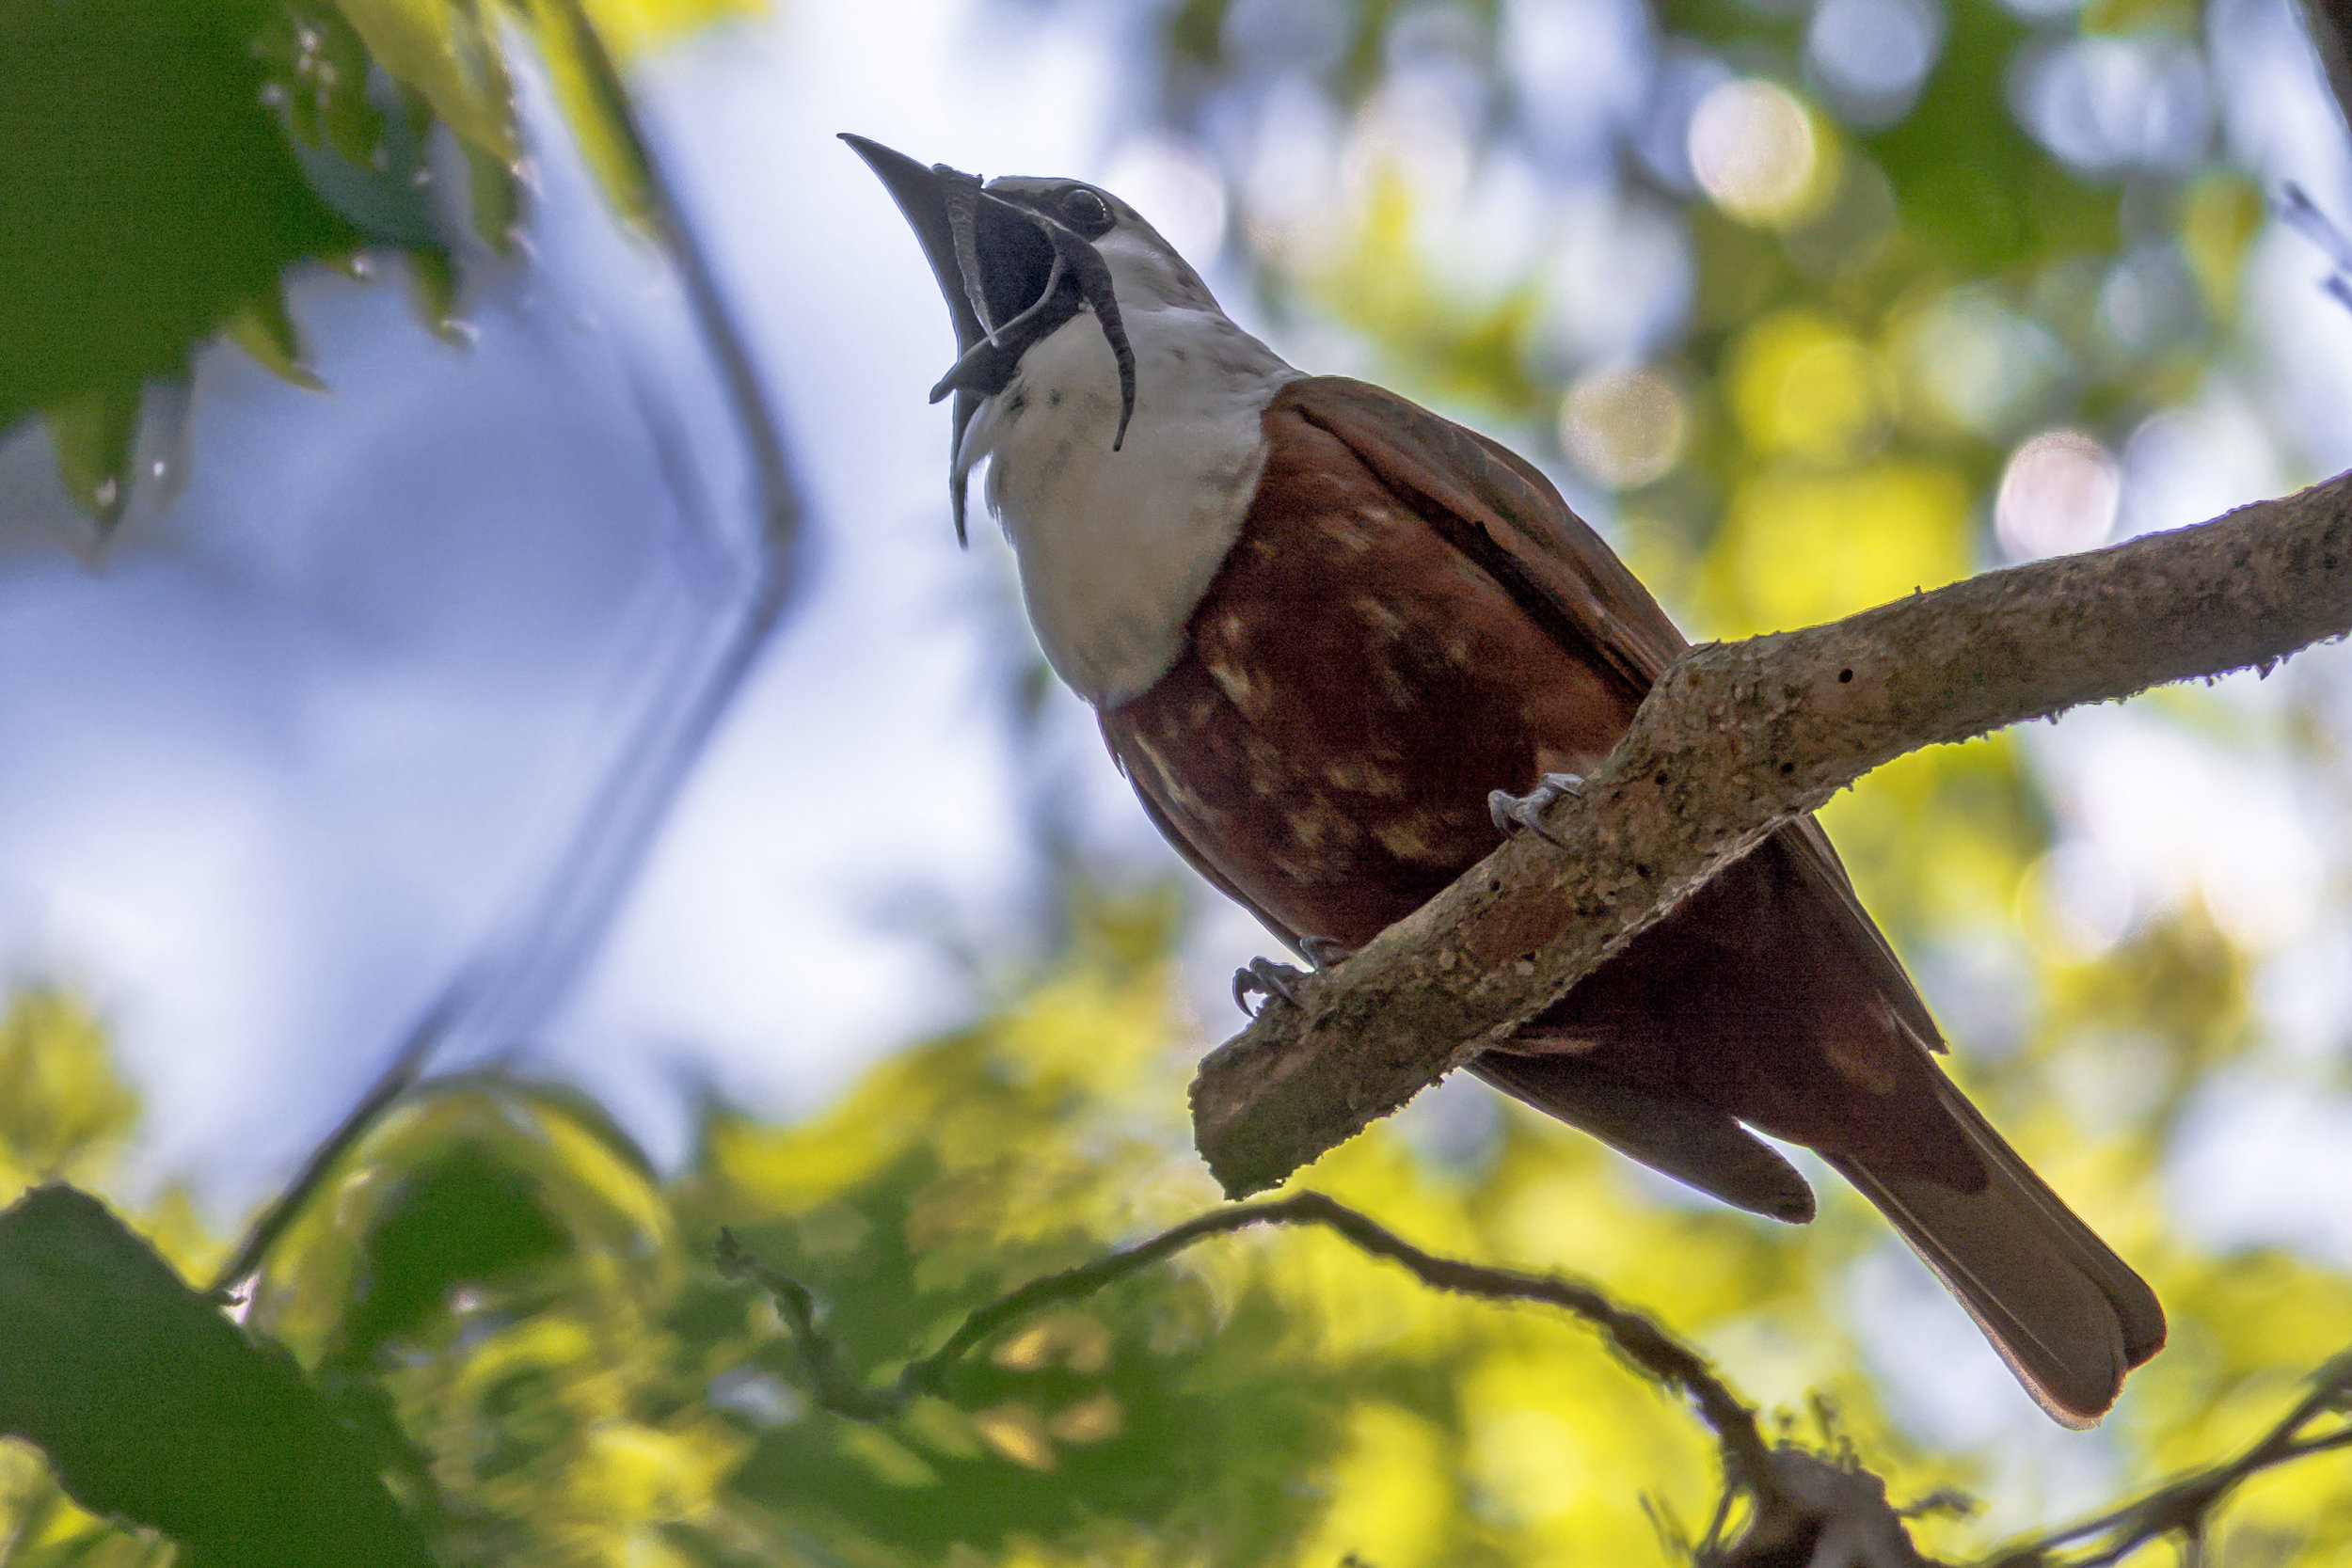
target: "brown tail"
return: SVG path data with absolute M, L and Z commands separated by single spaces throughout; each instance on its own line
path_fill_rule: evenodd
M 1865 1160 L 1832 1154 L 1827 1161 L 1879 1208 L 1960 1301 L 2027 1390 L 2053 1418 L 2076 1430 L 2093 1425 L 2114 1403 L 2126 1373 L 2160 1350 L 2167 1335 L 2163 1310 L 2151 1288 L 2068 1208 L 1938 1070 L 1940 1096 L 1985 1165 L 1991 1179 L 1983 1190 L 1966 1194 L 1915 1177 L 1876 1170 Z

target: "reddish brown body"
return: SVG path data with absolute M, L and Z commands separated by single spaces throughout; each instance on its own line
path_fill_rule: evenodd
M 951 487 L 959 511 L 973 461 L 989 462 L 991 502 L 1013 537 L 1030 613 L 1057 673 L 1100 705 L 1105 736 L 1157 824 L 1198 869 L 1288 939 L 1358 946 L 1457 877 L 1496 845 L 1487 793 L 1527 791 L 1545 772 L 1588 770 L 1613 745 L 1685 643 L 1658 606 L 1541 476 L 1506 451 L 1377 387 L 1301 377 L 1224 315 L 1193 269 L 1131 207 L 1079 181 L 968 176 L 851 137 L 911 223 L 946 298 L 961 357 L 936 391 L 956 392 Z M 1859 904 L 1817 823 L 1793 822 L 1647 931 L 1472 1069 L 1523 1100 L 1727 1202 L 1787 1220 L 1812 1217 L 1811 1186 L 1751 1125 L 1810 1145 L 1877 1206 L 1947 1284 L 2046 1411 L 2083 1425 L 2112 1405 L 2127 1371 L 2163 1344 L 2164 1314 L 2150 1290 L 2010 1148 L 1934 1065 L 1937 1031 L 1903 970 Z
M 1497 847 L 1487 792 L 1528 790 L 1545 771 L 1588 772 L 1625 732 L 1648 683 L 1588 647 L 1573 628 L 1533 616 L 1489 566 L 1451 541 L 1460 527 L 1402 499 L 1346 443 L 1316 422 L 1313 381 L 1286 388 L 1267 410 L 1268 464 L 1240 537 L 1193 619 L 1187 654 L 1148 694 L 1103 717 L 1106 737 L 1141 796 L 1201 870 L 1288 933 L 1359 946 Z M 1863 1152 L 1960 1188 L 1981 1187 L 1985 1173 L 1930 1090 L 1932 1024 L 1843 884 L 1842 874 L 1790 829 L 1644 935 L 1521 1035 L 1528 1053 L 1566 1053 L 1659 1092 L 1699 1100 L 1767 1131 L 1831 1152 Z
M 1106 739 L 1160 828 L 1200 872 L 1285 936 L 1358 946 L 1451 881 L 1498 844 L 1487 792 L 1528 790 L 1545 771 L 1588 771 L 1624 733 L 1645 692 L 1685 644 L 1663 612 L 1539 474 L 1502 449 L 1375 388 L 1312 377 L 1287 385 L 1265 410 L 1266 467 L 1238 538 L 1189 622 L 1186 651 L 1150 691 L 1101 716 Z M 2152 1292 L 2010 1148 L 1934 1065 L 1941 1037 L 1908 976 L 1860 905 L 1820 827 L 1807 817 L 1780 832 L 1641 936 L 1473 1069 L 1521 1099 L 1732 1203 L 1788 1220 L 1812 1216 L 1811 1189 L 1749 1126 L 1812 1147 L 1877 1205 L 1940 1275 L 2047 1411 L 2082 1425 L 2111 1404 L 2125 1372 L 2163 1344 L 2164 1316 Z

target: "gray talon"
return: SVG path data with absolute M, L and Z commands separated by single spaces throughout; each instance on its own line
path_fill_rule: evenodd
M 1517 830 L 1525 830 L 1559 847 L 1561 842 L 1542 827 L 1543 811 L 1563 798 L 1581 795 L 1584 781 L 1581 776 L 1564 772 L 1548 772 L 1542 776 L 1534 789 L 1520 797 L 1500 790 L 1491 791 L 1488 800 L 1491 817 L 1498 831 L 1508 834 Z
M 1236 1005 L 1247 1016 L 1258 1017 L 1263 1008 L 1253 1010 L 1247 1000 L 1252 992 L 1281 1000 L 1295 1007 L 1301 1005 L 1294 984 L 1306 978 L 1306 973 L 1293 966 L 1262 957 L 1236 971 L 1233 979 L 1233 995 Z

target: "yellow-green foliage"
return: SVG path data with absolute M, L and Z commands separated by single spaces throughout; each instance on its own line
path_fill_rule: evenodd
M 811 1288 L 847 1364 L 879 1381 L 1003 1290 L 1145 1234 L 1215 1202 L 1181 1121 L 1185 1040 L 1168 957 L 1175 906 L 1162 895 L 1082 901 L 1072 949 L 988 1019 L 885 1061 L 834 1107 L 803 1123 L 774 1125 L 714 1105 L 687 1169 L 663 1179 L 576 1092 L 487 1077 L 451 1082 L 400 1109 L 351 1153 L 278 1251 L 246 1312 L 381 1440 L 394 1485 L 430 1522 L 448 1561 L 516 1563 L 1191 1564 L 1633 1564 L 1675 1560 L 1670 1532 L 1701 1529 L 1718 1486 L 1713 1448 L 1700 1424 L 1562 1315 L 1440 1296 L 1319 1230 L 1217 1238 L 1100 1295 L 1020 1323 L 898 1418 L 867 1425 L 812 1409 L 801 1364 L 769 1300 L 713 1271 L 717 1228 Z M 1809 1231 L 1681 1201 L 1585 1139 L 1513 1111 L 1468 1165 L 1427 1155 L 1394 1127 L 1379 1127 L 1327 1157 L 1305 1179 L 1438 1253 L 1587 1276 L 1713 1354 L 1730 1381 L 1820 1440 L 1814 1397 L 1902 1499 L 1981 1480 L 1980 1458 L 1926 1453 L 1882 1415 L 1849 1329 L 1846 1269 L 1889 1239 L 1859 1202 L 1834 1191 Z M 2152 1274 L 2173 1311 L 2174 1346 L 2142 1375 L 2113 1431 L 2128 1479 L 2142 1482 L 2240 1446 L 2295 1397 L 2298 1380 L 2352 1338 L 2352 1281 L 2280 1254 L 2202 1258 L 2169 1235 L 2149 1191 L 2149 1151 L 2161 1114 L 2095 1139 L 2052 1105 L 2014 1122 L 2021 1144 Z M 128 1131 L 125 1099 L 92 1022 L 54 992 L 21 999 L 8 1064 L 17 1082 L 73 1085 L 5 1123 L 8 1159 Z M 2322 1563 L 2352 1544 L 2352 1516 L 2324 1459 L 2264 1482 L 2228 1518 L 2287 1562 Z M 3 1454 L 16 1562 L 150 1562 L 156 1548 L 72 1510 L 23 1449 Z M 2173 1005 L 2197 1026 L 2227 1026 L 2236 993 L 2180 950 L 2184 935 L 2075 968 L 2051 1030 L 2137 965 L 2179 976 Z M 1921 1528 L 1952 1553 L 1987 1544 L 1981 1526 L 1945 1520 Z M 167 1203 L 148 1218 L 187 1258 L 185 1210 Z
M 101 1022 L 63 991 L 46 987 L 19 990 L 0 1019 L 0 1201 L 12 1201 L 24 1186 L 46 1180 L 76 1180 L 101 1169 L 133 1130 L 139 1116 L 138 1099 L 112 1068 Z
M 1127 1243 L 1216 1202 L 1183 1122 L 1190 1038 L 1171 970 L 1179 898 L 1076 896 L 1069 949 L 966 1029 L 909 1046 L 810 1120 L 782 1125 L 709 1105 L 686 1169 L 655 1171 L 596 1103 L 559 1086 L 474 1076 L 415 1096 L 348 1153 L 271 1258 L 246 1321 L 286 1344 L 380 1452 L 450 1564 L 848 1564 L 850 1568 L 1635 1564 L 1670 1560 L 1716 1497 L 1715 1455 L 1696 1421 L 1560 1315 L 1441 1297 L 1320 1231 L 1240 1234 L 1012 1328 L 898 1418 L 867 1425 L 821 1412 L 771 1303 L 711 1267 L 719 1228 L 811 1289 L 846 1363 L 881 1381 L 1003 1290 Z M 2262 197 L 2243 174 L 2215 166 L 2140 192 L 2134 242 L 2179 246 L 2206 321 L 2157 358 L 2101 356 L 2077 283 L 2122 249 L 2122 192 L 2069 177 L 2005 118 L 2002 85 L 2025 24 L 1981 3 L 1951 6 L 1946 58 L 1907 119 L 1851 132 L 1804 103 L 1820 161 L 1802 198 L 1766 215 L 1687 209 L 1696 283 L 1691 333 L 1661 350 L 1650 397 L 1678 420 L 1671 451 L 1619 499 L 1624 551 L 1696 634 L 1730 636 L 1811 623 L 1969 573 L 1989 559 L 1990 491 L 2016 437 L 2061 421 L 2113 430 L 2193 383 L 2234 308 Z M 2182 1107 L 2206 1075 L 2258 1046 L 2245 953 L 2192 906 L 2089 956 L 2055 937 L 2045 874 L 2050 825 L 2026 747 L 2010 736 L 1902 758 L 1825 812 L 1866 899 L 1914 959 L 1975 943 L 2007 957 L 2012 1035 L 1996 1059 L 1956 1028 L 1957 1070 L 2025 1151 L 2158 1286 L 2174 1332 L 2105 1434 L 2126 1488 L 2225 1456 L 2291 1403 L 2302 1377 L 2352 1340 L 2352 1279 L 2280 1251 L 2208 1256 L 2167 1222 L 2160 1161 Z M 1713 1354 L 1729 1381 L 1812 1440 L 1849 1439 L 1901 1501 L 1987 1481 L 1993 1455 L 1930 1453 L 1890 1419 L 1854 1342 L 1850 1269 L 1896 1245 L 1863 1204 L 1834 1187 L 1807 1231 L 1704 1206 L 1559 1127 L 1505 1109 L 1493 1134 L 1457 1160 L 1382 1125 L 1301 1177 L 1437 1253 L 1586 1276 Z M 1430 260 L 1417 190 L 1391 157 L 1368 164 L 1310 232 L 1244 230 L 1270 305 L 1352 332 L 1385 379 L 1490 423 L 1550 459 L 1569 388 L 1541 345 L 1541 267 L 1469 290 Z M 468 145 L 482 230 L 501 239 L 514 218 L 513 136 L 497 9 L 426 0 L 337 0 L 236 58 L 285 87 L 296 137 L 368 163 L 386 126 L 356 88 L 373 60 Z M 59 990 L 28 989 L 0 1022 L 0 1197 L 52 1177 L 106 1188 L 138 1115 L 92 1015 Z M 2251 1486 L 2221 1521 L 2220 1560 L 2319 1565 L 2352 1554 L 2341 1457 L 2310 1460 Z M 160 1564 L 171 1549 L 72 1508 L 28 1449 L 0 1446 L 0 1563 Z M 1774 8 L 1671 0 L 1662 25 L 1789 83 L 1797 25 Z M 593 162 L 626 205 L 639 178 L 551 4 L 528 8 Z M 623 56 L 738 8 L 737 0 L 589 0 L 588 12 Z M 214 301 L 173 330 L 200 336 L 225 311 L 266 361 L 298 375 L 299 344 L 269 291 Z M 1241 66 L 1221 54 L 1223 0 L 1170 8 L 1164 55 L 1192 89 Z M 1343 8 L 1350 32 L 1324 87 L 1345 114 L 1380 83 L 1386 0 Z M 133 1217 L 192 1279 L 227 1250 L 174 1188 Z M 2174 0 L 2102 0 L 2086 30 L 2195 29 Z M 1924 1521 L 1928 1544 L 1956 1557 L 1992 1544 L 1985 1524 Z M 64 385 L 0 400 L 0 419 L 66 395 Z M 2187 725 L 2220 722 L 2192 700 L 2159 708 Z

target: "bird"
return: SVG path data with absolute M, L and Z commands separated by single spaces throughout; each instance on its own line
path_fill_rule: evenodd
M 1376 385 L 1299 372 L 1229 318 L 1193 267 L 1129 203 L 1080 179 L 971 175 L 845 134 L 912 227 L 949 309 L 959 353 L 930 396 L 953 400 L 948 476 L 955 533 L 964 541 L 969 481 L 985 467 L 985 501 L 1010 541 L 1027 615 L 1054 673 L 1089 705 L 1145 813 L 1184 861 L 1318 968 L 1341 959 L 1460 876 L 1599 765 L 1687 642 L 1664 610 L 1536 467 L 1498 443 Z M 1810 1148 L 1876 1207 L 1956 1297 L 2035 1402 L 2061 1425 L 2092 1426 L 2167 1335 L 2156 1294 L 2017 1154 L 1936 1064 L 1946 1044 L 1920 993 L 1860 901 L 1826 833 L 1809 815 L 1775 832 L 1515 1033 L 1473 1057 L 1470 1070 L 1497 1088 L 1727 1204 L 1792 1224 L 1815 1216 L 1811 1184 L 1761 1133 Z M 1275 1006 L 1300 971 L 1262 958 L 1235 980 Z

